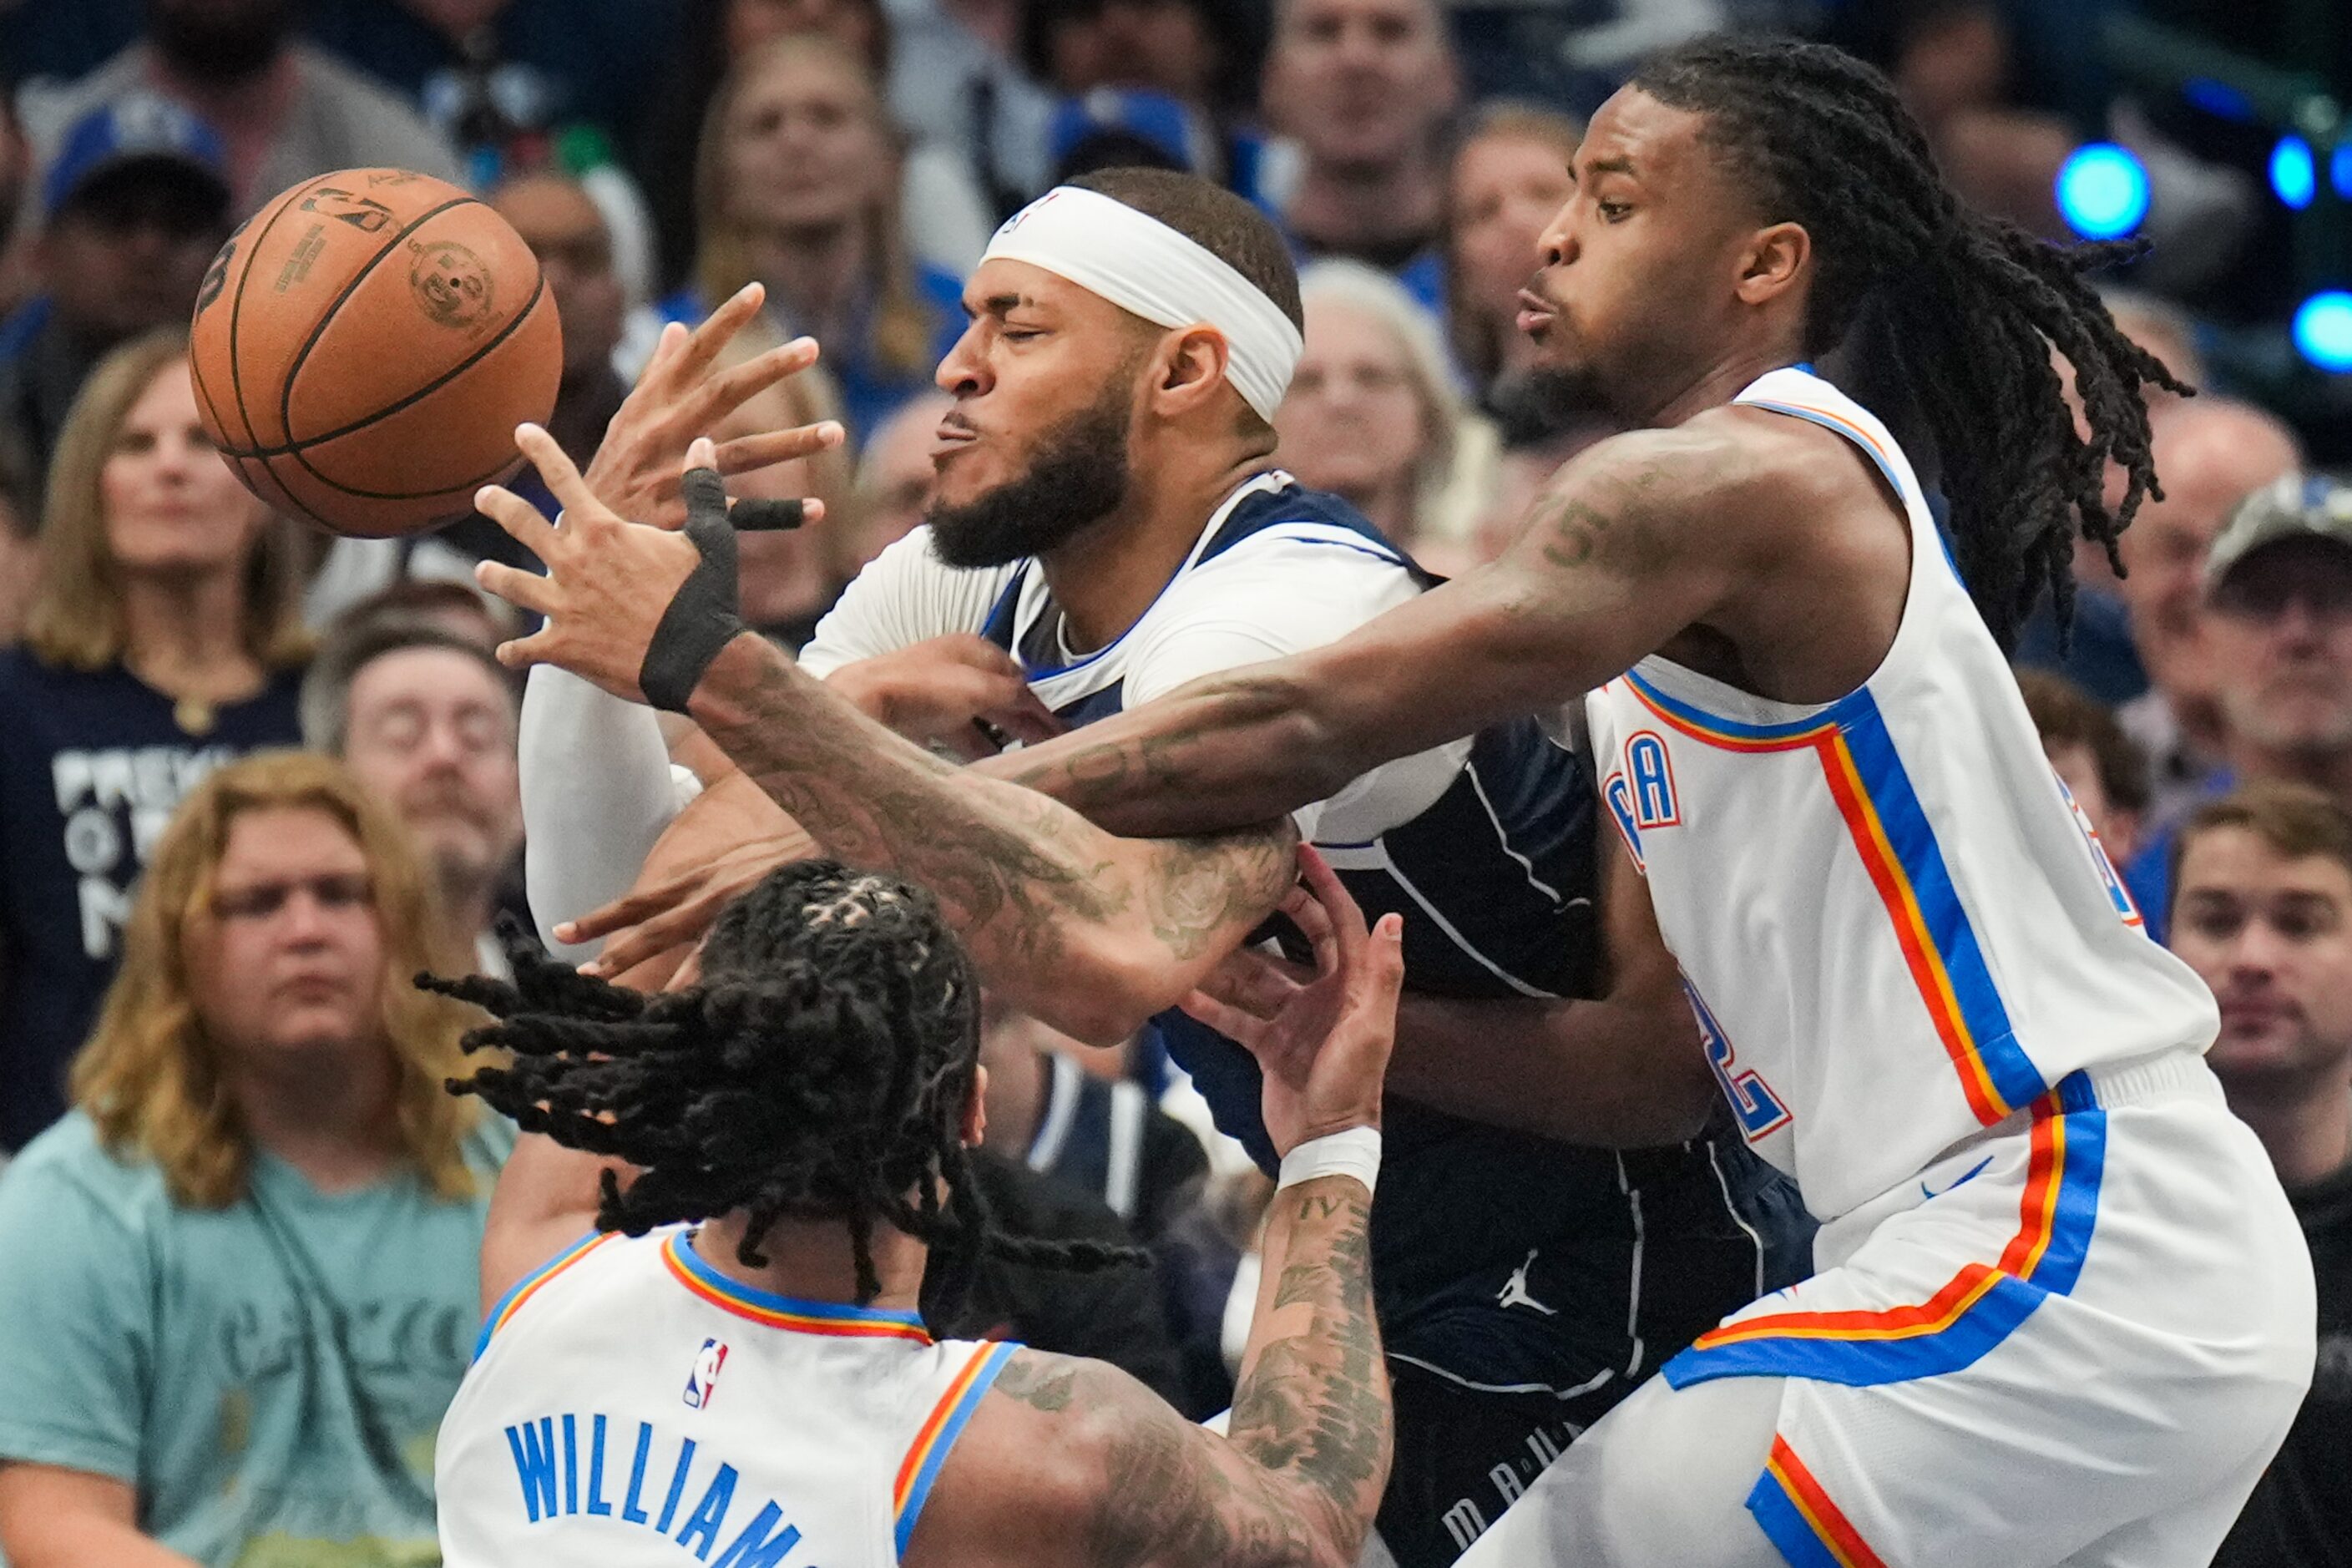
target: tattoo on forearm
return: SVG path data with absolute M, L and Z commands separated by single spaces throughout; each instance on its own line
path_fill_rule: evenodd
M 1309 1201 L 1294 1211 L 1285 1268 L 1270 1310 L 1293 1313 L 1287 1331 L 1260 1346 L 1235 1397 L 1228 1441 L 1249 1463 L 1241 1465 L 1157 1401 L 1100 1365 L 1024 1352 L 1005 1367 L 992 1393 L 1048 1413 L 1105 1423 L 1098 1498 L 1085 1533 L 1086 1561 L 1110 1568 L 1138 1568 L 1143 1564 L 1217 1564 L 1221 1568 L 1272 1568 L 1339 1555 L 1354 1560 L 1387 1470 L 1390 1439 L 1385 1372 L 1373 1318 L 1368 1268 L 1369 1201 Z
M 1104 922 L 1138 914 L 1174 959 L 1197 958 L 1242 920 L 1274 904 L 1290 881 L 1292 841 L 1286 829 L 1256 828 L 1164 843 L 1139 878 L 1091 854 L 1086 824 L 1069 809 L 1034 792 L 957 778 L 958 769 L 885 731 L 779 663 L 762 664 L 704 724 L 711 739 L 828 852 L 851 863 L 892 868 L 927 884 L 968 934 L 992 943 L 1001 955 L 1042 972 L 1064 959 L 1072 922 Z

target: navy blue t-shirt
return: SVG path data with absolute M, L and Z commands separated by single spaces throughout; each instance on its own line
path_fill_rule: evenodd
M 277 672 L 254 699 L 218 709 L 210 732 L 191 736 L 175 721 L 173 701 L 117 666 L 95 673 L 64 669 L 14 647 L 0 650 L 0 1150 L 16 1152 L 63 1113 L 65 1070 L 91 1025 L 112 976 L 136 877 L 178 805 L 210 772 L 254 750 L 299 744 L 299 669 Z

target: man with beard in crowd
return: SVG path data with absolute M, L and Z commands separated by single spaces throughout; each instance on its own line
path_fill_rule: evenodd
M 1631 871 L 1612 840 L 1604 873 L 1592 775 L 1529 720 L 1402 760 L 1356 780 L 1297 819 L 1368 910 L 1404 917 L 1408 996 L 1386 1132 L 1393 1184 L 1374 1214 L 1372 1262 L 1399 1410 L 1397 1459 L 1378 1526 L 1403 1564 L 1450 1563 L 1578 1433 L 1747 1291 L 1786 1282 L 1806 1263 L 1786 1188 L 1771 1184 L 1735 1136 L 1700 1137 L 1717 1094 L 1675 972 L 1638 915 Z M 1296 277 L 1279 233 L 1247 203 L 1189 174 L 1108 170 L 1052 192 L 1004 226 L 964 293 L 972 323 L 937 376 L 958 404 L 943 419 L 930 524 L 884 552 L 820 627 L 800 667 L 904 735 L 969 752 L 1118 713 L 1204 674 L 1337 638 L 1431 582 L 1352 510 L 1271 468 L 1271 416 L 1301 348 Z M 1207 898 L 1162 868 L 1129 880 L 1135 853 L 1034 797 L 903 786 L 900 764 L 802 732 L 843 766 L 768 767 L 753 726 L 706 725 L 710 736 L 828 850 L 898 868 L 941 891 L 991 984 L 1015 1005 L 1096 1044 L 1118 1040 L 1139 1018 L 1116 1018 L 1066 931 L 1143 903 L 1169 948 L 1160 974 L 1211 949 L 1196 930 L 1214 908 L 1235 936 L 1265 910 L 1229 879 Z M 1273 1169 L 1253 1057 L 1199 1021 L 1169 1013 L 1157 1028 L 1227 1130 Z M 1588 1068 L 1598 1037 L 1654 1042 L 1654 1071 L 1684 1090 L 1643 1121 L 1619 1114 L 1641 1096 Z M 638 668 L 628 632 L 606 635 L 536 579 L 486 566 L 482 581 Z M 526 450 L 568 504 L 567 533 L 586 542 L 608 519 L 551 447 L 528 433 Z M 550 561 L 558 592 L 580 567 L 514 497 L 491 490 L 483 508 Z M 607 973 L 651 953 L 632 941 L 607 947 Z M 575 742 L 547 766 L 624 748 Z M 568 941 L 611 930 L 610 921 L 557 930 Z

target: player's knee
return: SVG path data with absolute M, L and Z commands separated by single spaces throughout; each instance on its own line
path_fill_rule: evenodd
M 1726 1379 L 1674 1391 L 1660 1380 L 1644 1388 L 1622 1414 L 1636 1416 L 1606 1442 L 1595 1498 L 1601 1533 L 1612 1543 L 1612 1562 L 1675 1563 L 1680 1568 L 1781 1568 L 1780 1560 L 1745 1505 L 1765 1465 L 1778 1416 L 1782 1384 L 1778 1379 Z

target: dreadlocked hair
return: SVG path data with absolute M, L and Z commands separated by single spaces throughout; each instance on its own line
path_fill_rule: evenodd
M 933 897 L 904 880 L 811 859 L 781 868 L 726 908 L 705 945 L 701 984 L 652 995 L 614 986 L 551 960 L 518 928 L 505 933 L 515 979 L 418 977 L 419 985 L 482 1006 L 499 1021 L 465 1035 L 464 1050 L 500 1049 L 509 1059 L 448 1084 L 562 1144 L 628 1162 L 643 1173 L 625 1191 L 605 1173 L 598 1226 L 638 1237 L 656 1226 L 742 1210 L 748 1221 L 738 1255 L 747 1267 L 765 1265 L 757 1244 L 779 1220 L 839 1220 L 850 1230 L 860 1305 L 880 1291 L 870 1247 L 875 1224 L 893 1225 L 932 1247 L 937 1315 L 960 1311 L 983 1251 L 1024 1263 L 1078 1270 L 1148 1261 L 1140 1250 L 1083 1241 L 1048 1242 L 995 1232 L 960 1135 L 979 1059 L 979 983 Z
M 1723 156 L 1769 220 L 1797 222 L 1810 235 L 1817 272 L 1810 289 L 1805 351 L 1817 356 L 1839 345 L 1866 305 L 1873 320 L 1871 352 L 1887 355 L 1934 440 L 1957 563 L 1978 607 L 2004 650 L 2046 586 L 2063 632 L 2073 614 L 2072 550 L 2075 532 L 2102 545 L 2120 572 L 2115 542 L 2146 497 L 2162 498 L 2151 458 L 2145 387 L 2190 391 L 2116 327 L 2085 275 L 2144 252 L 2138 240 L 2060 247 L 1963 207 L 1941 177 L 1925 137 L 1883 74 L 1835 48 L 1791 40 L 1711 36 L 1662 53 L 1636 73 L 1630 84 L 1663 104 L 1706 117 L 1705 140 Z M 2079 434 L 2050 354 L 2053 347 L 2070 363 L 2089 434 Z M 2105 505 L 2105 468 L 2113 460 L 2128 479 L 2120 505 Z

